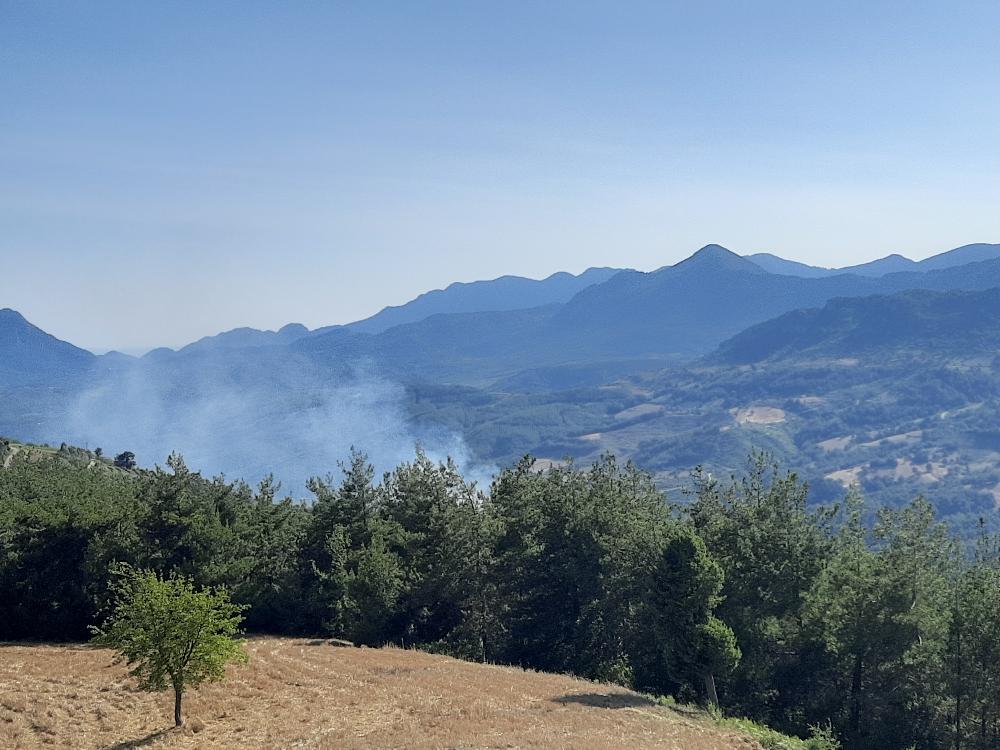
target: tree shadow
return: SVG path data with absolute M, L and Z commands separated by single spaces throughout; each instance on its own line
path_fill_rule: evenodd
M 610 709 L 629 709 L 642 708 L 655 709 L 688 718 L 700 717 L 704 712 L 699 706 L 679 704 L 671 702 L 661 702 L 649 697 L 639 694 L 622 691 L 599 693 L 595 692 L 566 694 L 551 701 L 562 705 L 575 704 L 591 707 Z
M 612 692 L 608 693 L 573 693 L 564 695 L 554 699 L 553 702 L 565 705 L 570 704 L 578 704 L 592 707 L 614 709 L 644 707 L 655 707 L 659 705 L 655 701 L 638 694 L 623 692 Z
M 103 750 L 133 750 L 151 745 L 160 738 L 166 735 L 175 728 L 172 727 L 167 729 L 162 729 L 149 734 L 139 739 L 124 741 L 107 747 Z
M 329 646 L 347 648 L 353 648 L 357 646 L 352 642 L 342 639 L 334 638 L 326 638 L 322 639 L 313 639 L 306 641 L 305 645 L 310 646 Z

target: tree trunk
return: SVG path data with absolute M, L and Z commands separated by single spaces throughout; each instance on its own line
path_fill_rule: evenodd
M 705 688 L 708 702 L 711 707 L 717 707 L 719 704 L 715 681 L 713 673 L 707 673 L 704 677 Z
M 183 723 L 181 710 L 182 704 L 182 691 L 175 687 L 175 695 L 174 714 L 175 726 L 180 727 Z
M 852 674 L 852 678 L 850 694 L 850 735 L 855 742 L 860 741 L 861 734 L 862 710 L 863 673 L 864 665 L 863 658 L 859 654 L 856 658 Z

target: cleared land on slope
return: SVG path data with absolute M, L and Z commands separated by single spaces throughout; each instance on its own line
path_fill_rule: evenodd
M 171 696 L 137 692 L 123 665 L 116 665 L 111 651 L 84 646 L 0 645 L 0 746 L 14 750 L 54 747 L 118 750 L 137 748 L 311 748 L 315 749 L 352 748 L 546 748 L 661 748 L 675 750 L 759 750 L 755 741 L 718 727 L 695 711 L 658 705 L 631 691 L 567 677 L 457 661 L 451 658 L 391 648 L 381 649 L 335 648 L 326 642 L 296 639 L 254 639 L 249 642 L 250 664 L 232 668 L 227 681 L 190 692 L 185 699 L 187 726 L 173 730 Z

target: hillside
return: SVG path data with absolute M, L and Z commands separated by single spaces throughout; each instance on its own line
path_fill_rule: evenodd
M 86 371 L 97 359 L 93 354 L 55 337 L 30 323 L 19 313 L 8 308 L 0 309 L 0 385 L 19 385 L 56 382 L 77 376 Z
M 767 449 L 811 482 L 816 499 L 833 502 L 855 481 L 874 502 L 895 507 L 922 493 L 931 498 L 939 512 L 961 527 L 983 517 L 994 525 L 1000 505 L 1000 368 L 1000 289 L 977 292 L 906 291 L 894 295 L 835 299 L 820 308 L 797 310 L 750 328 L 725 342 L 712 355 L 686 365 L 616 380 L 603 386 L 541 390 L 511 379 L 500 392 L 419 388 L 414 395 L 413 412 L 419 419 L 443 421 L 461 431 L 477 454 L 502 462 L 515 460 L 523 451 L 554 461 L 570 456 L 587 463 L 606 451 L 631 458 L 656 473 L 663 487 L 685 487 L 690 468 L 698 463 L 721 476 L 739 471 L 752 448 Z
M 730 364 L 746 364 L 783 356 L 804 356 L 847 357 L 867 354 L 876 350 L 884 354 L 909 348 L 932 352 L 969 356 L 977 353 L 988 357 L 1000 352 L 1000 288 L 980 292 L 947 292 L 909 291 L 894 295 L 834 299 L 821 308 L 798 310 L 750 328 L 720 345 L 712 360 Z
M 261 749 L 305 747 L 317 750 L 359 748 L 517 748 L 544 750 L 591 748 L 661 748 L 665 750 L 755 750 L 761 746 L 746 736 L 720 727 L 698 711 L 660 705 L 624 689 L 561 676 L 458 661 L 447 657 L 396 649 L 335 648 L 324 641 L 256 638 L 249 643 L 250 664 L 231 669 L 229 680 L 189 693 L 187 727 L 172 729 L 170 697 L 135 691 L 123 665 L 113 663 L 113 652 L 84 646 L 0 645 L 0 745 L 9 750 L 28 750 L 56 746 L 85 750 L 139 748 Z

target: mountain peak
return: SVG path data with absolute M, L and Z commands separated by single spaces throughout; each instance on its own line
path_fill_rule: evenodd
M 0 311 L 0 320 L 19 323 L 27 323 L 27 321 L 22 314 L 17 311 L 10 308 L 2 308 Z
M 701 248 L 688 258 L 671 267 L 677 270 L 692 270 L 696 268 L 717 271 L 733 271 L 757 274 L 767 273 L 761 267 L 718 244 L 709 244 Z
M 290 323 L 281 327 L 276 333 L 280 336 L 293 336 L 298 337 L 303 336 L 309 333 L 309 329 L 304 325 L 300 323 Z
M 704 246 L 694 253 L 691 257 L 693 258 L 705 255 L 712 256 L 730 256 L 738 257 L 735 253 L 720 245 L 713 243 Z

